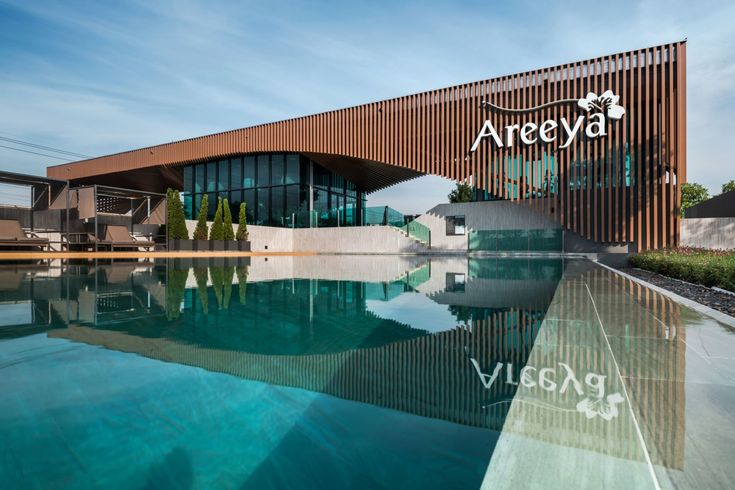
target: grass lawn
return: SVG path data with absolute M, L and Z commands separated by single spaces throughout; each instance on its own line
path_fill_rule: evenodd
M 630 257 L 630 262 L 633 266 L 678 279 L 711 287 L 715 286 L 735 292 L 735 250 L 725 251 L 718 251 L 698 249 L 676 249 L 644 252 Z

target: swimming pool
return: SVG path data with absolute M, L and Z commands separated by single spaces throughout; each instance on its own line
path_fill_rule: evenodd
M 6 488 L 587 488 L 735 488 L 735 409 L 735 336 L 729 327 L 587 260 L 386 256 L 317 256 L 40 266 L 1 266 L 0 273 L 0 480 Z

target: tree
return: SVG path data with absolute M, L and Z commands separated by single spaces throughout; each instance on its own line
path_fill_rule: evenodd
M 681 186 L 681 215 L 683 216 L 685 210 L 710 198 L 707 189 L 700 184 L 694 183 L 686 183 Z
M 207 223 L 208 201 L 208 197 L 205 193 L 202 198 L 202 199 L 198 216 L 197 224 L 193 234 L 193 239 L 198 240 L 207 240 Z
M 236 239 L 239 241 L 248 241 L 248 234 L 246 218 L 246 203 L 242 202 L 239 207 L 238 226 L 236 234 Z
M 223 203 L 224 219 L 223 226 L 224 227 L 223 234 L 223 240 L 235 240 L 235 235 L 234 235 L 232 219 L 231 211 L 228 199 L 224 198 Z
M 209 240 L 224 240 L 223 210 L 222 212 L 222 199 L 218 197 L 218 202 L 212 225 L 211 224 Z
M 168 239 L 188 239 L 188 231 L 186 227 L 183 205 L 180 198 L 179 191 L 169 188 L 167 191 L 167 213 L 168 217 L 167 226 Z
M 469 185 L 462 183 L 457 183 L 455 189 L 451 191 L 448 197 L 450 203 L 457 203 L 470 202 L 473 200 L 472 189 Z
M 722 185 L 722 193 L 730 192 L 731 191 L 735 190 L 735 180 L 732 180 Z

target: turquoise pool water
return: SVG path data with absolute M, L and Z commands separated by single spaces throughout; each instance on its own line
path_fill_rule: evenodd
M 295 257 L 41 266 L 0 266 L 0 479 L 3 488 L 513 488 L 734 488 L 735 472 L 729 468 L 735 449 L 735 336 L 732 329 L 595 264 L 582 260 L 493 258 L 345 257 Z

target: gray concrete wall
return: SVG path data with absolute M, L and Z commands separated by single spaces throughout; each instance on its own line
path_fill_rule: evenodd
M 369 254 L 434 253 L 460 253 L 468 251 L 468 239 L 470 230 L 560 229 L 559 225 L 529 202 L 489 201 L 438 205 L 416 219 L 431 230 L 431 249 L 390 226 L 310 228 L 293 229 L 248 225 L 249 236 L 252 251 L 294 252 L 309 252 L 331 254 Z M 601 245 L 585 239 L 571 232 L 564 232 L 564 251 L 578 253 L 628 253 L 628 245 Z M 465 234 L 456 236 L 446 234 L 446 216 L 465 215 Z M 195 220 L 186 222 L 191 236 L 196 225 Z
M 417 253 L 426 252 L 428 249 L 418 242 L 409 238 L 397 229 L 386 226 L 371 226 L 367 227 L 317 228 L 293 229 L 293 242 L 294 250 L 301 251 L 310 251 L 320 253 L 345 253 L 356 254 L 360 253 L 373 254 Z
M 289 252 L 294 251 L 293 236 L 293 230 L 286 228 L 271 227 L 252 225 L 248 225 L 248 233 L 252 251 L 262 251 Z M 196 220 L 187 220 L 186 224 L 190 239 L 192 237 L 196 224 Z M 237 225 L 233 225 L 233 230 L 236 231 Z M 206 226 L 211 227 L 211 222 L 208 222 Z
M 430 228 L 432 250 L 463 251 L 468 250 L 468 238 L 470 230 L 507 230 L 530 229 L 554 229 L 559 227 L 552 219 L 531 207 L 527 202 L 493 201 L 447 204 L 439 204 L 417 219 L 418 222 Z M 446 216 L 465 215 L 466 234 L 462 236 L 446 235 Z
M 420 243 L 410 238 L 395 228 L 386 226 L 355 227 L 305 228 L 296 229 L 248 225 L 248 232 L 252 251 L 336 253 L 359 254 L 382 254 L 415 253 L 426 252 L 428 249 Z M 189 219 L 186 223 L 191 237 L 197 222 Z
M 680 229 L 681 234 L 680 239 L 680 246 L 713 249 L 735 249 L 735 217 L 727 217 L 723 218 L 690 218 L 682 219 Z

